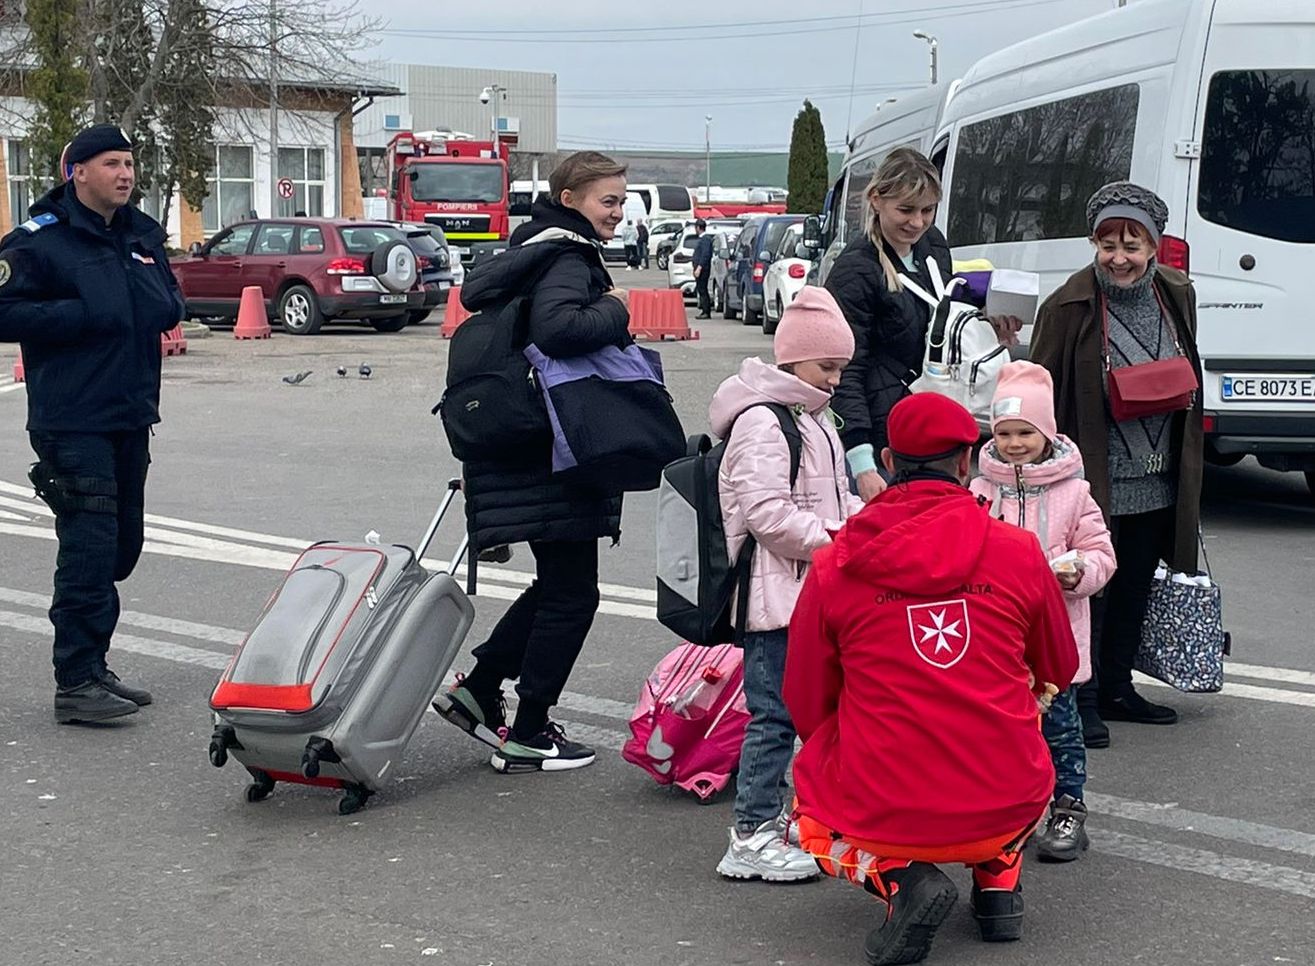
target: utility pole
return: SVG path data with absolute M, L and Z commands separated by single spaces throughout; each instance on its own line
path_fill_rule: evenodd
M 270 195 L 271 199 L 270 218 L 278 217 L 279 198 L 278 187 L 279 178 L 278 161 L 279 148 L 278 115 L 277 37 L 278 33 L 276 0 L 269 0 L 269 78 L 270 96 L 269 117 L 270 139 Z
M 499 111 L 499 98 L 506 99 L 507 89 L 497 84 L 492 84 L 483 88 L 480 95 L 480 100 L 484 103 L 492 105 L 491 125 L 493 152 L 495 157 L 500 157 L 499 147 L 500 143 L 497 120 Z
M 938 39 L 932 35 L 923 30 L 918 30 L 913 33 L 914 37 L 925 41 L 929 44 L 930 52 L 930 79 L 932 87 L 936 85 L 938 78 Z
M 705 185 L 705 196 L 704 200 L 705 204 L 710 205 L 711 167 L 710 140 L 710 129 L 712 121 L 712 115 L 705 115 L 705 158 L 706 162 Z

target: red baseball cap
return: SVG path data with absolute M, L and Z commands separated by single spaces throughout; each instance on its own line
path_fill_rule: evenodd
M 975 419 L 961 404 L 947 397 L 926 391 L 905 397 L 892 408 L 887 418 L 887 432 L 890 449 L 898 456 L 913 460 L 931 460 L 949 456 L 964 447 L 976 444 L 981 436 Z

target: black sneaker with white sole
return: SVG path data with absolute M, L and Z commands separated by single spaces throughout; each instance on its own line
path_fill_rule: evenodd
M 505 730 L 505 698 L 500 690 L 493 699 L 482 702 L 464 685 L 459 677 L 457 683 L 447 690 L 436 696 L 432 704 L 436 712 L 465 732 L 490 747 L 497 749 L 503 744 L 501 732 Z
M 550 721 L 539 734 L 529 739 L 518 739 L 509 735 L 489 762 L 495 770 L 507 774 L 540 771 L 563 771 L 581 768 L 592 764 L 596 757 L 594 749 L 568 738 L 560 725 Z

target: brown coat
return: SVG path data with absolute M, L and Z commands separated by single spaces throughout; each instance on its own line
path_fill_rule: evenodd
M 1071 276 L 1040 308 L 1031 341 L 1030 358 L 1050 371 L 1054 382 L 1056 416 L 1059 431 L 1074 440 L 1082 454 L 1093 496 L 1109 520 L 1110 482 L 1108 464 L 1108 433 L 1103 344 L 1094 267 L 1088 267 Z M 1162 548 L 1161 557 L 1175 569 L 1193 574 L 1197 571 L 1199 511 L 1203 466 L 1202 394 L 1198 391 L 1192 408 L 1174 416 L 1173 435 L 1178 457 L 1178 489 L 1173 545 Z M 1182 348 L 1200 377 L 1201 365 L 1196 343 L 1196 293 L 1186 275 L 1161 265 L 1153 282 L 1168 309 Z

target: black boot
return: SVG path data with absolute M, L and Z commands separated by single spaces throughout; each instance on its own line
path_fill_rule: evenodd
M 153 699 L 151 693 L 144 689 L 131 687 L 120 680 L 116 673 L 107 669 L 99 676 L 99 681 L 105 690 L 119 697 L 132 702 L 139 707 L 152 704 Z
M 92 680 L 76 687 L 57 690 L 54 701 L 55 720 L 60 724 L 100 722 L 132 714 L 138 712 L 138 705 L 111 692 L 99 680 Z
M 1102 719 L 1095 703 L 1087 705 L 1079 704 L 1079 711 L 1083 732 L 1085 747 L 1094 749 L 1109 748 L 1111 741 L 1109 729 Z
M 936 931 L 949 914 L 958 897 L 954 883 L 934 865 L 914 862 L 907 868 L 883 874 L 883 879 L 892 893 L 888 901 L 887 918 L 883 925 L 869 933 L 865 943 L 865 957 L 870 966 L 886 966 L 921 962 L 929 953 Z
M 977 922 L 982 942 L 1006 942 L 1020 940 L 1022 935 L 1023 903 L 1021 884 L 1012 891 L 994 890 L 981 890 L 974 884 L 971 897 L 974 918 Z
M 1149 702 L 1137 693 L 1132 684 L 1119 685 L 1110 695 L 1102 694 L 1099 707 L 1101 716 L 1106 720 L 1159 725 L 1171 725 L 1177 722 L 1179 715 L 1171 708 Z

